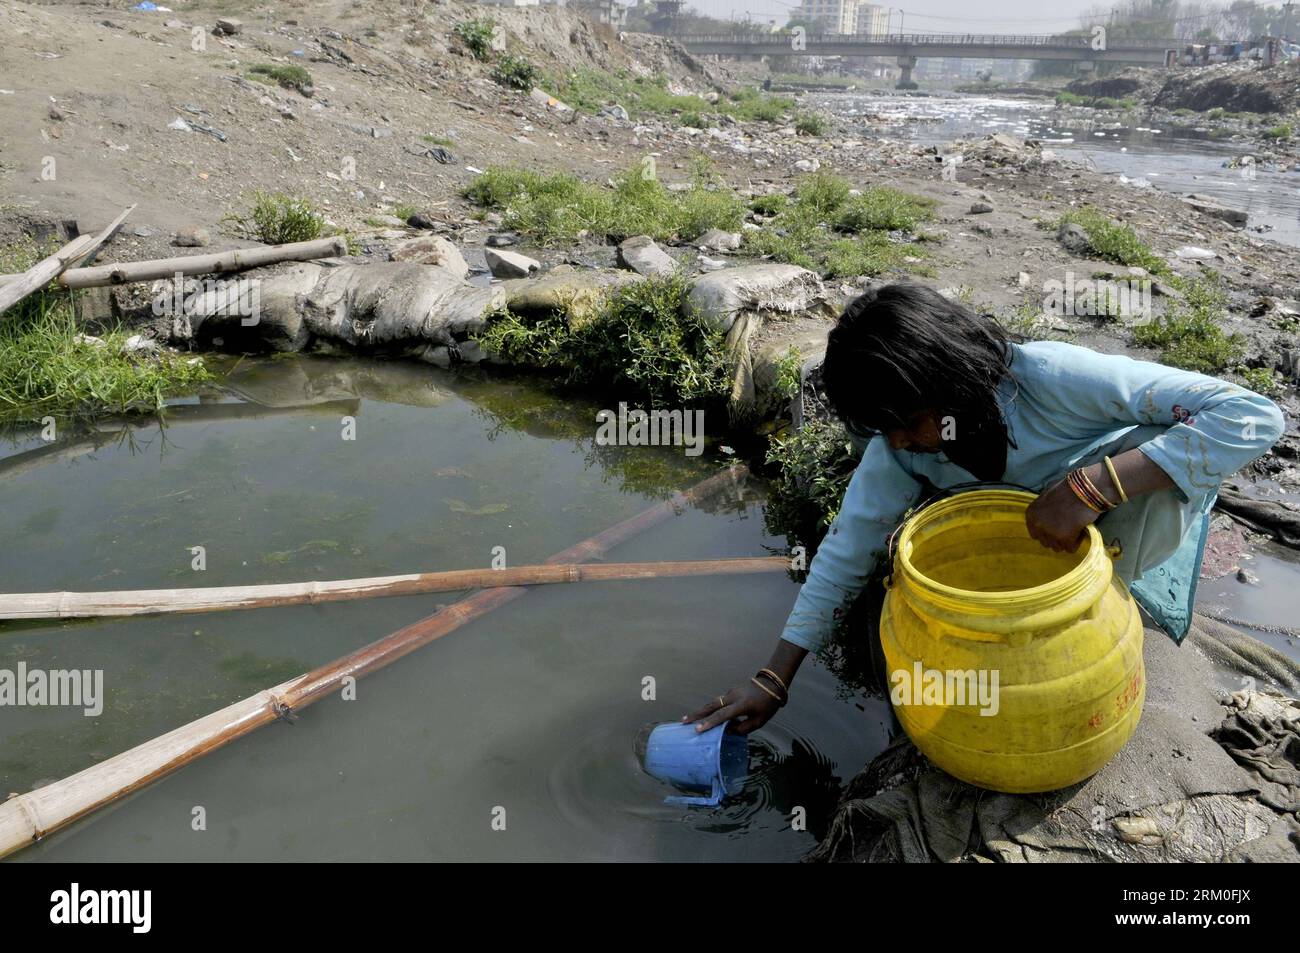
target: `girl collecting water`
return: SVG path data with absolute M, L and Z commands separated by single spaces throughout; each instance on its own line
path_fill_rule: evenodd
M 1120 549 L 1113 571 L 1176 641 L 1186 634 L 1210 509 L 1222 479 L 1266 452 L 1283 431 L 1279 407 L 1263 397 L 1212 377 L 1058 342 L 1011 343 L 997 324 L 923 286 L 898 282 L 872 290 L 851 302 L 830 334 L 822 370 L 824 391 L 834 412 L 864 451 L 836 516 L 820 546 L 773 654 L 755 675 L 684 718 L 701 731 L 732 720 L 731 730 L 745 735 L 763 725 L 787 701 L 800 663 L 824 644 L 887 553 L 887 539 L 927 488 L 943 490 L 977 482 L 1014 483 L 1040 493 L 1025 515 L 1029 536 L 1055 551 L 1074 552 L 1091 524 Z M 1142 587 L 1142 578 L 1159 570 L 1160 586 Z

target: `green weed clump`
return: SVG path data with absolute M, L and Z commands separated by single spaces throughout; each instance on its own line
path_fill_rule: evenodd
M 796 133 L 800 135 L 817 136 L 825 136 L 830 132 L 831 124 L 828 118 L 818 113 L 802 113 L 796 118 L 795 125 Z
M 0 421 L 33 421 L 43 417 L 158 410 L 168 396 L 184 392 L 211 377 L 202 365 L 168 351 L 127 355 L 124 348 L 130 332 L 117 326 L 97 333 L 94 340 L 84 334 L 77 321 L 74 293 L 53 283 L 8 309 L 0 318 Z M 20 272 L 30 267 L 53 249 L 42 250 L 28 240 L 0 251 L 0 273 Z
M 305 93 L 311 90 L 314 85 L 309 71 L 299 65 L 277 64 L 257 64 L 249 68 L 248 78 L 270 85 L 277 84 L 282 87 Z
M 489 59 L 491 55 L 493 38 L 496 24 L 490 17 L 458 22 L 453 29 L 453 33 L 465 46 L 475 58 L 481 61 Z
M 1135 106 L 1135 102 L 1130 98 L 1119 99 L 1101 96 L 1086 96 L 1063 91 L 1057 94 L 1055 100 L 1058 105 L 1067 105 L 1098 109 L 1117 110 L 1132 110 Z
M 592 318 L 573 328 L 562 314 L 554 313 L 535 318 L 506 311 L 495 316 L 480 339 L 483 347 L 511 364 L 564 372 L 569 382 L 646 400 L 652 406 L 712 404 L 725 398 L 727 386 L 724 334 L 692 311 L 687 302 L 687 285 L 681 276 L 636 281 L 615 291 Z
M 540 71 L 530 62 L 523 58 L 507 54 L 502 56 L 493 68 L 491 75 L 493 80 L 506 87 L 527 92 L 535 86 L 540 76 Z
M 932 215 L 934 201 L 882 186 L 871 186 L 855 196 L 848 180 L 820 171 L 802 178 L 791 198 L 767 196 L 755 200 L 776 217 L 759 231 L 747 233 L 745 248 L 751 252 L 815 270 L 830 278 L 872 276 L 909 265 L 906 259 L 925 257 L 915 244 L 893 240 L 888 233 L 892 231 L 910 231 Z
M 1168 264 L 1144 242 L 1131 227 L 1119 224 L 1101 212 L 1091 208 L 1084 208 L 1068 212 L 1050 226 L 1054 230 L 1059 230 L 1063 224 L 1078 224 L 1087 235 L 1093 253 L 1101 259 L 1124 265 L 1142 267 L 1155 276 L 1168 273 Z
M 1241 335 L 1225 333 L 1222 326 L 1227 317 L 1227 298 L 1218 275 L 1195 278 L 1182 284 L 1184 300 L 1170 304 L 1165 313 L 1134 329 L 1134 342 L 1140 346 L 1161 350 L 1160 359 L 1163 363 L 1203 373 L 1216 373 L 1238 362 L 1244 349 Z
M 568 173 L 545 175 L 513 167 L 492 167 L 476 178 L 464 194 L 484 207 L 502 211 L 505 228 L 523 232 L 543 246 L 572 242 L 583 230 L 616 241 L 643 233 L 657 239 L 694 239 L 713 227 L 735 232 L 743 221 L 745 206 L 737 195 L 699 169 L 689 191 L 671 192 L 642 166 L 635 166 L 615 177 L 613 189 L 588 183 Z
M 796 105 L 791 98 L 766 95 L 755 89 L 748 88 L 712 103 L 697 94 L 670 92 L 668 78 L 662 75 L 651 77 L 634 76 L 626 71 L 608 72 L 592 69 L 581 69 L 557 78 L 554 83 L 555 95 L 577 110 L 594 114 L 609 104 L 621 104 L 633 118 L 643 116 L 676 117 L 679 124 L 705 128 L 708 124 L 704 117 L 709 114 L 726 114 L 738 119 L 777 122 Z
M 816 546 L 837 514 L 850 478 L 857 462 L 857 455 L 842 424 L 836 421 L 815 419 L 809 421 L 798 431 L 782 437 L 771 438 L 765 462 L 775 469 L 764 510 L 766 532 L 774 536 L 785 536 L 790 545 Z
M 1264 131 L 1262 135 L 1266 138 L 1276 140 L 1290 140 L 1293 136 L 1293 129 L 1290 124 L 1284 123 L 1272 127 Z
M 322 236 L 325 230 L 324 217 L 308 199 L 281 193 L 270 193 L 259 190 L 253 193 L 249 209 L 242 214 L 230 213 L 223 218 L 223 224 L 228 225 L 243 237 L 271 245 L 313 240 Z

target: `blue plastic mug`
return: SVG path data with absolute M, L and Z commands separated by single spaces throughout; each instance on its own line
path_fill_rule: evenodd
M 664 723 L 655 727 L 647 740 L 644 761 L 645 770 L 656 778 L 684 789 L 709 791 L 707 796 L 668 796 L 664 803 L 693 806 L 717 806 L 725 796 L 739 794 L 746 777 L 748 765 L 748 744 L 747 737 L 726 733 L 726 723 L 703 732 L 696 732 L 694 724 Z

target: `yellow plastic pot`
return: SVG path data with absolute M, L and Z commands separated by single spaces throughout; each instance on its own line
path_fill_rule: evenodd
M 1066 787 L 1093 775 L 1128 741 L 1141 717 L 1145 688 L 1140 615 L 1126 588 L 1113 574 L 1110 558 L 1096 529 L 1089 526 L 1086 542 L 1074 554 L 1054 553 L 1028 536 L 1024 514 L 1033 494 L 1003 490 L 981 490 L 957 495 L 920 510 L 901 529 L 879 628 L 894 707 L 903 728 L 921 752 L 951 775 L 977 786 L 1009 793 L 1041 792 Z

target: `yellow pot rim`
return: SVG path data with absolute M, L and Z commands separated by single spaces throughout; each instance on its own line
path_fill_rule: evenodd
M 951 516 L 954 511 L 981 505 L 991 505 L 1024 509 L 1036 498 L 1036 494 L 1015 490 L 993 489 L 961 493 L 927 507 L 908 519 L 900 533 L 895 561 L 897 575 L 937 616 L 976 617 L 990 621 L 997 620 L 990 628 L 1001 631 L 1040 627 L 1077 617 L 1082 607 L 1094 603 L 1111 583 L 1113 571 L 1100 534 L 1094 525 L 1087 526 L 1088 551 L 1076 566 L 1061 576 L 1041 585 L 1017 590 L 985 592 L 948 586 L 926 576 L 913 565 L 911 557 L 915 536 L 934 522 Z

